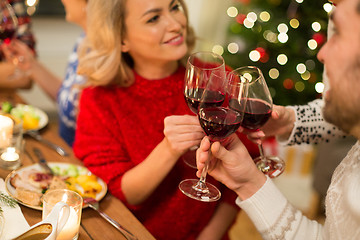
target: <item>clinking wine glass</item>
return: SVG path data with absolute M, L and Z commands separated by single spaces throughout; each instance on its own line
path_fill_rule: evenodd
M 0 37 L 1 43 L 10 44 L 11 40 L 15 37 L 17 31 L 18 25 L 18 21 L 16 16 L 12 7 L 8 2 L 7 0 L 0 0 Z
M 0 44 L 11 44 L 11 41 L 16 37 L 18 30 L 18 20 L 16 16 L 13 8 L 9 3 L 7 0 L 0 0 Z M 25 76 L 24 75 L 24 74 L 17 66 L 18 62 L 19 64 L 19 60 L 16 56 L 11 59 L 12 62 L 15 66 L 14 73 L 7 78 L 10 79 L 14 79 Z
M 190 109 L 194 114 L 198 114 L 200 100 L 204 91 L 206 85 L 211 75 L 218 71 L 222 74 L 225 68 L 225 62 L 223 58 L 219 55 L 211 52 L 196 52 L 189 56 L 187 63 L 185 76 L 184 81 L 184 96 L 187 103 Z M 182 156 L 183 161 L 189 166 L 196 169 L 196 150 L 199 146 L 194 146 Z M 215 98 L 210 101 L 214 101 L 207 104 L 221 105 L 224 100 L 224 95 L 215 95 Z
M 201 126 L 206 134 L 210 138 L 210 142 L 219 141 L 226 141 L 226 138 L 233 133 L 240 127 L 243 117 L 245 108 L 247 89 L 247 82 L 242 82 L 240 78 L 227 78 L 224 67 L 221 71 L 213 71 L 203 91 L 203 93 L 199 103 L 199 110 L 198 115 Z M 209 149 L 209 158 L 206 162 L 203 170 L 200 179 L 187 179 L 182 181 L 179 185 L 180 190 L 187 196 L 196 200 L 207 202 L 216 201 L 220 199 L 221 195 L 220 191 L 213 185 L 205 182 L 210 162 L 212 158 L 211 152 Z M 236 103 L 237 109 L 235 110 L 230 107 L 229 103 Z M 218 101 L 219 98 L 225 100 Z M 212 104 L 217 101 L 216 105 Z
M 272 112 L 272 107 L 273 105 L 271 96 L 264 77 L 260 69 L 256 67 L 250 66 L 244 66 L 246 67 L 241 67 L 232 71 L 232 74 L 236 75 L 240 78 L 242 78 L 249 82 L 248 93 L 245 110 L 244 117 L 241 126 L 251 131 L 258 131 L 267 121 L 270 117 Z M 271 178 L 274 178 L 278 176 L 283 172 L 285 167 L 285 163 L 282 159 L 277 156 L 266 156 L 263 149 L 262 144 L 258 144 L 260 156 L 255 159 L 254 160 L 259 170 L 260 170 Z

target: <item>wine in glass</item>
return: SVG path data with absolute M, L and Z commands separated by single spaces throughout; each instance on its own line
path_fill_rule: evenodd
M 211 143 L 215 141 L 225 141 L 225 139 L 239 128 L 243 118 L 246 100 L 247 88 L 247 83 L 239 81 L 239 78 L 233 79 L 229 79 L 226 77 L 225 68 L 221 71 L 214 71 L 210 76 L 205 88 L 203 89 L 203 93 L 199 103 L 199 108 L 198 115 L 200 124 L 207 136 L 209 136 Z M 217 201 L 221 196 L 220 191 L 213 185 L 206 182 L 206 176 L 212 156 L 211 155 L 211 151 L 209 151 L 209 157 L 202 172 L 200 179 L 187 179 L 182 181 L 179 185 L 180 190 L 187 196 L 200 201 L 208 202 Z M 230 108 L 229 102 L 237 102 L 237 110 Z M 219 94 L 224 96 L 224 100 L 220 102 L 217 101 Z M 211 104 L 214 102 L 219 102 L 216 104 Z
M 13 8 L 9 3 L 7 0 L 0 0 L 0 44 L 11 44 L 11 41 L 15 38 L 18 33 L 18 20 L 16 16 Z M 8 78 L 9 80 L 16 79 L 20 78 L 25 76 L 25 72 L 19 69 L 17 65 L 21 61 L 18 57 L 13 57 L 12 56 L 11 61 L 15 66 L 14 71 Z
M 225 68 L 225 64 L 224 60 L 220 55 L 210 52 L 196 52 L 189 56 L 187 63 L 185 76 L 184 81 L 184 94 L 185 100 L 190 109 L 194 114 L 198 114 L 200 100 L 204 92 L 205 87 L 211 75 L 217 72 L 223 74 Z M 198 146 L 194 146 L 182 156 L 183 161 L 190 167 L 196 168 L 196 150 Z M 215 95 L 211 99 L 207 104 L 216 106 L 221 105 L 225 98 L 223 93 L 217 91 L 210 93 Z
M 231 74 L 235 75 L 249 82 L 248 90 L 248 94 L 246 102 L 246 106 L 243 120 L 241 126 L 251 131 L 258 131 L 267 121 L 271 117 L 272 109 L 272 105 L 273 105 L 271 96 L 264 77 L 260 69 L 253 66 L 246 66 L 233 70 Z M 258 144 L 260 156 L 254 160 L 259 170 L 260 170 L 265 174 L 272 178 L 279 176 L 284 171 L 285 165 L 284 161 L 277 156 L 265 156 L 262 144 Z M 231 104 L 233 109 L 237 109 L 239 107 L 235 104 Z
M 11 5 L 9 4 L 7 0 L 0 0 L 0 37 L 1 43 L 10 44 L 11 41 L 15 36 L 17 30 L 18 24 L 18 22 L 13 9 Z

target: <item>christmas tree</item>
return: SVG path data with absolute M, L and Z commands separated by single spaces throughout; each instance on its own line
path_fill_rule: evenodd
M 227 10 L 227 14 L 232 17 L 229 27 L 227 42 L 220 50 L 227 64 L 234 68 L 247 65 L 258 66 L 263 72 L 272 95 L 274 103 L 279 105 L 302 104 L 320 97 L 323 89 L 322 79 L 323 65 L 316 58 L 317 53 L 326 40 L 328 13 L 332 10 L 332 5 L 324 0 L 238 0 Z M 218 52 L 219 48 L 214 47 L 213 51 Z

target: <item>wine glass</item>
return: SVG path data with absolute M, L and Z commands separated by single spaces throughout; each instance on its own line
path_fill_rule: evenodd
M 223 58 L 219 55 L 211 52 L 196 52 L 189 56 L 187 63 L 185 76 L 184 81 L 184 88 L 183 88 L 185 100 L 188 106 L 193 113 L 197 115 L 198 113 L 200 100 L 210 76 L 214 71 L 224 71 L 225 67 L 225 62 Z M 194 146 L 182 156 L 183 161 L 189 166 L 196 169 L 196 150 L 199 146 Z M 220 99 L 214 100 L 213 104 L 216 105 L 221 104 L 223 100 L 222 95 Z
M 16 16 L 14 10 L 7 0 L 0 0 L 0 44 L 10 44 L 12 40 L 16 37 L 18 29 L 18 21 Z M 19 77 L 23 75 L 19 68 L 18 70 L 17 64 L 21 61 L 17 58 L 13 56 L 12 61 L 12 62 L 15 66 L 14 73 L 7 78 L 10 79 L 14 79 Z
M 11 5 L 9 4 L 7 0 L 0 0 L 0 37 L 1 43 L 10 44 L 11 41 L 15 36 L 17 30 L 18 24 L 18 22 L 13 9 Z
M 199 108 L 198 115 L 201 127 L 202 127 L 206 135 L 209 136 L 211 144 L 215 141 L 226 141 L 226 138 L 233 133 L 239 128 L 243 118 L 245 108 L 247 89 L 247 83 L 240 81 L 240 78 L 227 78 L 224 67 L 221 69 L 213 70 L 205 87 L 199 103 Z M 189 197 L 201 201 L 208 202 L 217 201 L 221 196 L 220 191 L 213 185 L 206 182 L 206 177 L 210 162 L 212 158 L 210 149 L 209 152 L 209 158 L 206 162 L 203 170 L 200 179 L 187 179 L 182 181 L 179 185 L 180 190 Z M 230 108 L 230 103 L 235 104 L 236 102 L 237 110 Z
M 241 78 L 245 79 L 249 82 L 248 93 L 245 111 L 244 118 L 241 125 L 250 131 L 258 131 L 260 127 L 264 125 L 270 117 L 272 112 L 272 105 L 273 105 L 271 96 L 264 77 L 260 69 L 256 67 L 252 66 L 244 66 L 246 67 L 241 67 L 232 71 L 232 74 L 234 74 Z M 263 148 L 261 143 L 257 145 L 259 146 L 260 156 L 255 159 L 254 160 L 259 170 L 260 170 L 271 178 L 274 178 L 278 176 L 283 172 L 285 167 L 285 163 L 282 159 L 277 156 L 265 156 Z

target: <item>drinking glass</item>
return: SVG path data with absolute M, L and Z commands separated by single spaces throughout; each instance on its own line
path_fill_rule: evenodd
M 16 37 L 18 29 L 18 20 L 15 14 L 13 7 L 11 6 L 7 0 L 0 0 L 0 44 L 11 44 L 11 41 Z M 21 70 L 20 70 L 17 65 L 21 59 L 16 57 L 12 57 L 11 61 L 15 66 L 15 68 L 13 74 L 8 77 L 9 80 L 16 79 L 22 77 L 24 77 L 25 73 Z
M 185 76 L 184 81 L 184 88 L 183 88 L 185 100 L 188 106 L 193 113 L 197 115 L 198 113 L 200 100 L 205 88 L 211 74 L 217 71 L 224 71 L 225 67 L 225 63 L 223 58 L 219 55 L 211 52 L 196 52 L 189 56 L 187 63 Z M 194 146 L 182 156 L 183 161 L 189 166 L 196 169 L 196 150 L 199 146 Z M 213 100 L 215 105 L 220 103 L 223 101 L 223 97 L 217 101 Z
M 199 102 L 199 110 L 198 115 L 201 127 L 202 127 L 206 135 L 209 136 L 211 144 L 215 141 L 225 141 L 225 139 L 239 128 L 243 118 L 246 100 L 247 88 L 247 82 L 242 82 L 240 78 L 227 78 L 225 71 L 225 68 L 213 70 L 210 74 L 209 79 L 203 91 L 202 97 Z M 206 177 L 209 166 L 212 159 L 211 151 L 209 149 L 209 158 L 206 162 L 203 170 L 200 179 L 187 179 L 182 181 L 179 185 L 180 190 L 189 197 L 201 201 L 208 202 L 217 201 L 221 196 L 220 191 L 213 185 L 206 182 Z M 230 107 L 230 103 L 238 105 L 236 111 Z
M 55 189 L 53 190 L 49 190 L 44 194 L 43 199 L 42 219 L 45 220 L 55 206 L 58 202 L 62 202 L 68 205 L 70 210 L 69 216 L 64 226 L 58 235 L 56 239 L 59 240 L 74 240 L 78 239 L 81 219 L 82 210 L 83 202 L 83 198 L 77 193 L 73 191 L 65 189 Z
M 1 43 L 10 44 L 11 40 L 15 37 L 18 26 L 18 21 L 16 16 L 12 7 L 8 2 L 7 0 L 0 0 L 0 37 Z
M 244 118 L 241 125 L 250 131 L 258 131 L 260 127 L 264 125 L 270 117 L 272 112 L 272 108 L 273 104 L 271 96 L 264 77 L 260 69 L 256 67 L 252 66 L 244 66 L 246 67 L 241 67 L 232 71 L 232 74 L 236 75 L 241 78 L 249 82 L 248 90 L 248 94 L 246 104 Z M 259 170 L 260 170 L 265 174 L 272 178 L 279 176 L 284 170 L 285 166 L 285 162 L 277 156 L 265 156 L 263 148 L 261 143 L 257 145 L 259 146 L 260 156 L 254 160 Z

